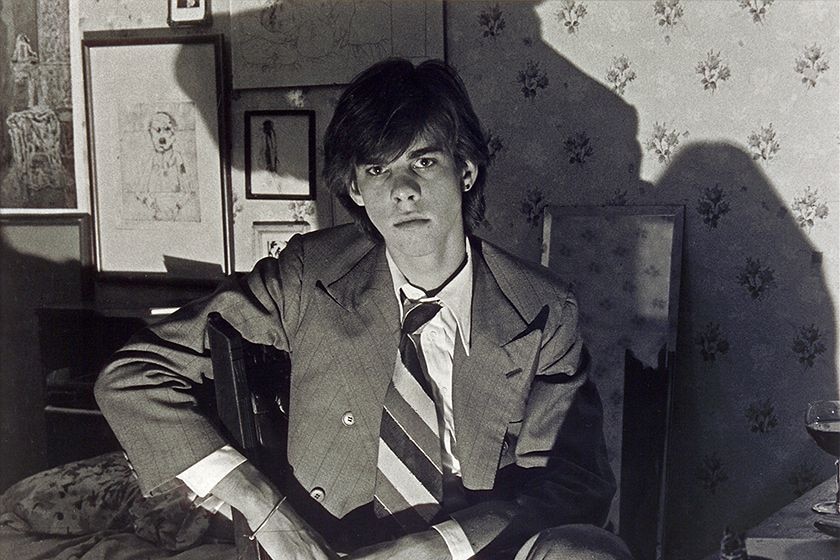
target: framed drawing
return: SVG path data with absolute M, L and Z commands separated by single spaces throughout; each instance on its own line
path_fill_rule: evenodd
M 253 222 L 253 262 L 255 263 L 260 259 L 267 256 L 276 257 L 285 247 L 291 237 L 298 233 L 304 233 L 311 230 L 311 223 L 304 221 L 280 221 L 276 222 Z
M 0 81 L 3 85 L 3 116 L 0 120 L 0 214 L 39 214 L 76 213 L 82 211 L 86 203 L 80 202 L 76 189 L 73 141 L 73 110 L 70 62 L 70 9 L 68 0 L 49 2 L 16 2 L 15 16 L 8 10 L 0 10 L 6 46 L 0 68 Z M 29 27 L 37 21 L 37 28 Z
M 226 193 L 227 167 L 220 141 L 224 137 L 225 107 L 222 72 L 222 37 L 217 35 L 152 38 L 140 35 L 116 36 L 104 31 L 84 34 L 83 54 L 95 265 L 98 274 L 120 276 L 141 274 L 146 278 L 214 278 L 230 272 L 228 201 Z
M 444 0 L 382 0 L 375 2 L 355 0 L 332 0 L 320 2 L 286 2 L 259 0 L 237 0 L 230 3 L 230 35 L 233 88 L 238 89 L 346 84 L 358 73 L 377 61 L 390 57 L 402 57 L 418 62 L 432 58 L 444 58 Z
M 173 27 L 196 26 L 209 25 L 210 21 L 210 11 L 209 4 L 210 0 L 167 0 L 168 4 L 168 14 L 167 21 L 169 26 Z
M 287 110 L 265 111 L 245 111 L 245 171 L 246 199 L 314 199 L 316 179 L 315 146 L 315 112 L 308 110 Z

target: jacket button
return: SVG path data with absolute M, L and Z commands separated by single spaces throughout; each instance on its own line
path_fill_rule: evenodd
M 343 414 L 342 418 L 342 422 L 344 425 L 349 427 L 354 425 L 355 423 L 355 419 L 354 414 L 350 411 L 348 411 Z
M 323 501 L 325 497 L 325 492 L 323 488 L 319 487 L 314 487 L 310 493 L 310 497 L 319 502 Z

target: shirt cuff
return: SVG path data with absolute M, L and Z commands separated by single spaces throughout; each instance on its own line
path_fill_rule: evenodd
M 233 470 L 246 461 L 246 458 L 230 445 L 225 445 L 188 468 L 176 477 L 182 481 L 196 494 L 201 497 L 206 497 L 216 485 Z
M 449 550 L 453 560 L 467 560 L 473 557 L 475 553 L 464 531 L 458 522 L 451 519 L 432 526 L 441 536 L 445 542 Z

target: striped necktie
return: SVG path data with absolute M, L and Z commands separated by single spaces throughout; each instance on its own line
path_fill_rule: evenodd
M 435 395 L 425 369 L 418 331 L 441 310 L 441 305 L 438 299 L 410 300 L 402 293 L 404 314 L 400 346 L 391 383 L 386 393 L 380 432 L 377 476 L 374 495 L 374 511 L 378 517 L 392 517 L 408 532 L 424 529 L 440 510 L 443 493 L 443 470 L 441 456 L 441 443 Z

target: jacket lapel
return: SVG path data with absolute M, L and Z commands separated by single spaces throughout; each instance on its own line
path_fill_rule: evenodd
M 462 478 L 466 487 L 472 489 L 492 489 L 508 423 L 520 420 L 541 336 L 540 328 L 530 328 L 534 318 L 521 314 L 496 279 L 500 276 L 510 279 L 508 273 L 515 277 L 519 274 L 512 262 L 504 259 L 491 270 L 483 253 L 495 250 L 486 244 L 480 246 L 476 243 L 474 247 L 474 272 L 472 331 L 470 355 L 466 355 L 460 344 L 456 345 L 453 376 L 453 404 L 458 455 L 462 466 Z M 508 292 L 518 292 L 522 287 L 508 286 Z
M 350 342 L 346 351 L 354 353 L 362 367 L 362 371 L 344 371 L 346 386 L 358 394 L 355 402 L 381 405 L 393 372 L 400 335 L 399 308 L 386 258 L 384 244 L 369 244 L 366 252 L 354 248 L 326 274 L 322 276 L 321 286 L 346 311 L 339 314 L 345 331 L 351 334 L 345 340 Z M 367 422 L 366 429 L 373 435 L 379 436 L 379 411 L 371 409 L 364 417 Z

